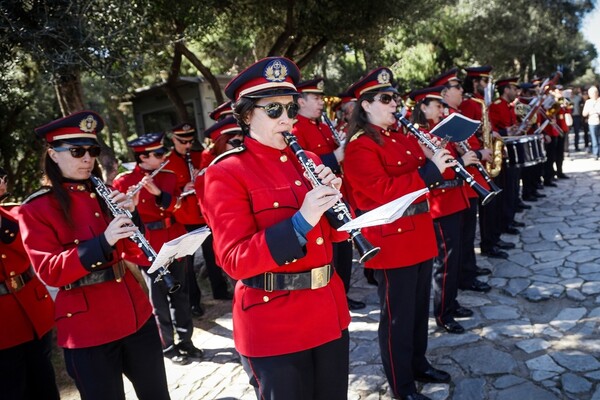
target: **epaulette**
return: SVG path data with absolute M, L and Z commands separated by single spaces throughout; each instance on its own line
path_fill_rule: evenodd
M 51 187 L 47 186 L 44 186 L 34 192 L 26 198 L 23 202 L 23 204 L 25 204 L 41 196 L 51 192 L 52 191 Z
M 494 101 L 494 104 L 500 104 L 501 103 L 501 99 L 496 99 L 498 100 Z
M 242 144 L 239 146 L 234 148 L 227 151 L 226 151 L 215 158 L 209 165 L 210 167 L 214 164 L 231 155 L 240 153 L 246 150 L 246 147 Z
M 299 120 L 296 118 L 292 120 L 292 126 L 296 124 L 296 122 L 297 124 Z
M 349 142 L 351 142 L 357 139 L 366 132 L 364 130 L 360 130 L 358 131 L 352 135 L 352 136 L 349 140 Z
M 125 171 L 118 174 L 114 179 L 115 180 L 120 178 L 124 176 L 133 172 L 132 170 L 128 170 L 130 171 Z

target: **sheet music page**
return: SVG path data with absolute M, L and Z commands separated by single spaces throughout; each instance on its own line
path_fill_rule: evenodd
M 429 191 L 426 187 L 417 191 L 410 193 L 374 209 L 356 218 L 337 229 L 339 231 L 350 231 L 350 230 L 386 224 L 393 222 L 400 218 L 409 206 L 417 199 Z
M 471 119 L 459 113 L 454 113 L 446 117 L 431 130 L 430 134 L 435 135 L 443 139 L 449 135 L 451 142 L 459 142 L 467 139 L 477 131 L 481 123 L 480 121 Z
M 148 273 L 152 273 L 162 266 L 167 266 L 172 263 L 175 259 L 194 254 L 206 238 L 211 232 L 208 227 L 202 227 L 174 239 L 164 244 L 148 271 Z

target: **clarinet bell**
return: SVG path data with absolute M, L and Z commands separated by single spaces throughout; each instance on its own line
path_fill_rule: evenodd
M 156 283 L 160 281 L 164 281 L 163 282 L 166 286 L 170 294 L 174 293 L 178 290 L 180 289 L 181 285 L 171 274 L 166 268 L 164 272 L 159 272 L 154 282 Z
M 352 239 L 355 245 L 360 256 L 359 260 L 360 264 L 369 260 L 379 253 L 381 247 L 375 247 L 358 231 L 357 235 L 352 234 Z

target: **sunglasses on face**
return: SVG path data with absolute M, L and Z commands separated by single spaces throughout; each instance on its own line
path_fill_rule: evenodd
M 149 155 L 154 155 L 155 158 L 159 159 L 164 157 L 165 156 L 165 152 L 163 151 L 153 151 L 155 152 L 150 152 Z
M 87 151 L 91 157 L 98 157 L 101 152 L 101 146 L 93 145 L 88 148 L 76 146 L 77 147 L 53 147 L 54 151 L 61 152 L 69 151 L 73 158 L 82 158 Z
M 174 137 L 180 144 L 184 145 L 193 143 L 194 139 L 186 140 L 180 139 L 176 137 Z
M 380 94 L 378 98 L 376 97 L 373 99 L 380 102 L 383 104 L 389 104 L 392 100 L 396 103 L 398 104 L 399 102 L 399 96 L 395 94 L 392 95 L 388 94 Z
M 452 88 L 461 89 L 462 87 L 462 85 L 460 84 L 457 84 L 453 85 L 448 85 L 448 88 Z
M 282 115 L 284 108 L 287 112 L 288 118 L 294 118 L 297 116 L 299 107 L 298 104 L 292 102 L 285 105 L 278 103 L 274 102 L 266 105 L 256 105 L 253 107 L 263 109 L 269 118 L 274 119 L 278 118 Z

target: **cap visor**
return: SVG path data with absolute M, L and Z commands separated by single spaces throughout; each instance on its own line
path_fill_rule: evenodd
M 270 89 L 253 93 L 245 95 L 241 97 L 254 98 L 263 98 L 281 96 L 285 96 L 289 95 L 296 96 L 300 94 L 295 90 L 288 88 L 283 88 L 279 89 Z
M 77 146 L 96 145 L 100 144 L 99 143 L 96 139 L 86 138 L 70 138 L 68 139 L 61 139 L 60 142 L 65 143 L 66 143 Z

